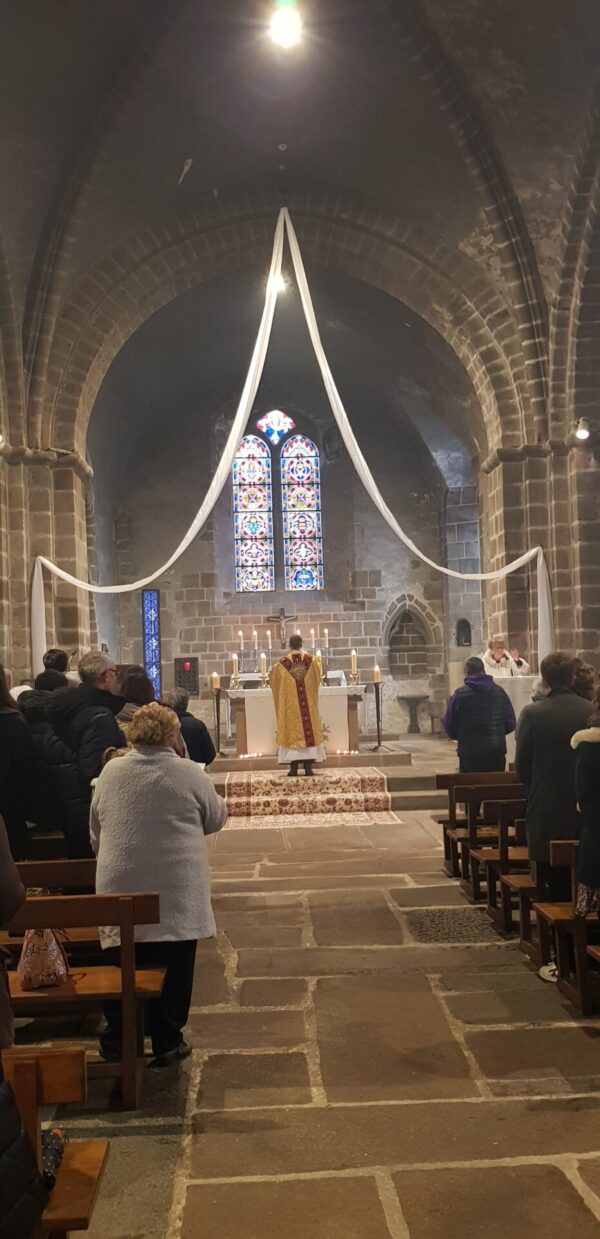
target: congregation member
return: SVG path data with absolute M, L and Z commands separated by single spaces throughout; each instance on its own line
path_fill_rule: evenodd
M 44 653 L 43 658 L 44 670 L 54 670 L 59 672 L 66 676 L 69 666 L 69 658 L 67 652 L 59 648 L 51 648 Z
M 33 820 L 41 830 L 61 830 L 60 810 L 48 776 L 48 769 L 44 761 L 44 747 L 47 737 L 52 734 L 52 728 L 47 716 L 48 707 L 54 692 L 67 688 L 67 681 L 65 673 L 49 668 L 38 675 L 35 680 L 34 689 L 23 693 L 19 697 L 18 706 L 29 729 L 33 743 L 34 757 L 34 768 L 31 773 L 35 803 L 33 809 Z
M 67 855 L 71 858 L 92 856 L 89 837 L 89 812 L 92 782 L 101 772 L 103 755 L 108 748 L 121 748 L 127 744 L 116 718 L 126 702 L 115 694 L 116 666 L 107 654 L 90 651 L 79 663 L 79 685 L 54 694 L 46 713 L 52 730 L 44 741 L 43 758 L 49 784 L 61 814 L 61 827 L 65 835 Z
M 188 710 L 189 700 L 189 693 L 184 689 L 180 687 L 169 691 L 165 695 L 165 703 L 173 709 L 179 718 L 181 729 L 181 733 L 191 760 L 206 766 L 210 765 L 216 756 L 216 750 L 206 724 L 200 719 L 196 717 Z
M 466 661 L 464 684 L 455 691 L 449 701 L 443 721 L 443 728 L 450 738 L 456 740 L 460 772 L 483 771 L 504 771 L 506 764 L 506 736 L 516 729 L 516 719 L 512 704 L 506 692 L 485 672 L 483 660 L 477 656 Z
M 25 720 L 9 691 L 4 669 L 0 664 L 0 815 L 4 820 L 12 855 L 16 861 L 25 859 L 29 853 L 29 836 L 27 822 L 33 820 L 34 802 L 34 755 L 33 742 Z
M 586 700 L 593 701 L 594 699 L 597 679 L 594 668 L 579 657 L 574 659 L 574 673 L 573 690 L 581 697 Z
M 163 1067 L 186 1058 L 192 1052 L 183 1035 L 189 1012 L 198 939 L 213 937 L 216 931 L 211 902 L 206 836 L 218 832 L 227 819 L 226 806 L 196 762 L 179 760 L 173 746 L 181 726 L 177 714 L 166 706 L 153 702 L 138 709 L 129 729 L 131 752 L 125 759 L 109 761 L 98 780 L 91 807 L 90 831 L 93 850 L 97 857 L 96 892 L 117 893 L 138 890 L 158 891 L 160 898 L 160 925 L 135 926 L 137 966 L 166 967 L 166 979 L 161 997 L 148 1003 L 148 1028 L 156 1067 Z M 112 1002 L 105 1005 L 106 1029 L 101 1037 L 100 1052 L 108 1062 L 121 1058 L 121 1004 Z M 101 930 L 101 943 L 107 962 L 119 962 L 117 929 Z
M 4 820 L 0 816 L 0 928 L 5 930 L 26 900 L 26 891 L 20 879 L 16 865 L 12 855 Z M 9 1048 L 14 1042 L 13 1013 L 10 998 L 4 951 L 0 949 L 0 1051 Z
M 600 686 L 596 690 L 593 713 L 590 718 L 588 727 L 576 732 L 571 741 L 571 745 L 575 753 L 575 787 L 581 822 L 578 856 L 578 877 L 577 912 L 580 916 L 595 914 L 600 917 Z
M 314 761 L 323 761 L 325 756 L 318 700 L 321 678 L 321 668 L 317 659 L 304 651 L 301 634 L 295 634 L 290 637 L 288 653 L 277 662 L 268 676 L 273 696 L 277 723 L 278 760 L 281 764 L 290 763 L 289 775 L 297 778 L 300 762 L 304 765 L 305 775 L 312 776 Z
M 575 791 L 575 752 L 571 746 L 571 739 L 576 732 L 586 727 L 593 709 L 592 703 L 577 695 L 574 690 L 574 660 L 565 653 L 556 652 L 543 659 L 540 671 L 548 695 L 524 708 L 517 727 L 515 767 L 518 779 L 528 788 L 526 815 L 527 841 L 530 861 L 536 865 L 537 876 L 548 902 L 563 901 L 570 899 L 570 876 L 568 871 L 550 866 L 550 842 L 555 839 L 579 839 L 580 824 Z M 547 981 L 556 979 L 555 965 L 547 965 L 539 972 Z
M 528 675 L 530 671 L 529 664 L 521 657 L 516 649 L 508 651 L 504 638 L 495 635 L 488 643 L 488 649 L 482 654 L 482 659 L 486 673 L 496 678 L 501 677 L 521 676 Z
M 130 665 L 122 669 L 117 679 L 116 688 L 117 695 L 123 698 L 125 702 L 124 706 L 117 716 L 117 720 L 126 737 L 129 726 L 136 712 L 142 705 L 146 705 L 155 700 L 155 694 L 153 686 L 144 668 L 140 665 Z

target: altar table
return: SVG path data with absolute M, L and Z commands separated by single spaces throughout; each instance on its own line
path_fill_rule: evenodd
M 532 703 L 532 696 L 539 679 L 539 675 L 494 677 L 495 683 L 505 690 L 511 701 L 518 722 L 522 710 L 528 705 Z M 507 762 L 514 762 L 516 749 L 515 732 L 506 737 L 507 743 Z
M 276 754 L 276 720 L 271 688 L 242 689 L 231 688 L 227 689 L 236 732 L 236 749 L 238 755 L 257 754 L 268 756 Z M 335 686 L 322 686 L 319 693 L 319 711 L 325 730 L 324 741 L 326 753 L 332 754 L 358 750 L 358 703 L 364 698 L 364 686 Z

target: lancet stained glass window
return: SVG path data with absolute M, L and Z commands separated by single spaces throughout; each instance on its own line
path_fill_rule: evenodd
M 306 591 L 323 589 L 323 555 L 321 509 L 319 452 L 314 442 L 302 435 L 295 435 L 284 442 L 281 451 L 281 476 L 284 546 L 285 589 Z
M 256 424 L 256 428 L 268 437 L 270 441 L 273 445 L 277 445 L 284 436 L 295 428 L 295 422 L 286 414 L 279 410 L 273 410 L 260 418 Z
M 145 670 L 152 683 L 157 701 L 161 696 L 161 658 L 160 635 L 160 596 L 158 590 L 142 590 L 142 628 L 144 663 Z
M 236 590 L 240 592 L 260 592 L 274 589 L 274 559 L 271 457 L 269 447 L 255 435 L 246 435 L 241 442 L 233 462 L 233 499 L 235 546 Z

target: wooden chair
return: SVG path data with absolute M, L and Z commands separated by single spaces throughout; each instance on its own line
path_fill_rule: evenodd
M 459 788 L 475 783 L 482 784 L 492 783 L 499 786 L 503 784 L 516 782 L 516 775 L 510 771 L 504 772 L 460 773 L 443 773 L 436 775 L 436 790 L 448 790 L 448 815 L 439 815 L 436 819 L 442 827 L 444 852 L 444 868 L 447 874 L 457 878 L 461 877 L 460 858 L 460 845 L 463 839 L 467 838 L 467 818 L 457 815 L 457 802 L 456 793 Z
M 557 840 L 550 843 L 550 861 L 553 866 L 571 868 L 571 897 L 568 902 L 560 903 L 535 902 L 533 906 L 538 922 L 541 953 L 544 962 L 550 961 L 552 941 L 554 939 L 558 972 L 558 987 L 583 1015 L 591 1014 L 597 1003 L 597 996 L 594 985 L 590 978 L 588 947 L 588 937 L 593 934 L 600 935 L 600 925 L 597 916 L 580 917 L 576 914 L 578 841 Z
M 489 783 L 479 784 L 479 774 L 470 775 L 472 782 L 472 786 L 464 786 L 456 790 L 457 801 L 465 804 L 468 824 L 465 838 L 460 839 L 460 853 L 461 885 L 471 902 L 480 902 L 484 898 L 482 887 L 482 866 L 476 855 L 471 866 L 471 853 L 478 853 L 481 847 L 493 848 L 498 845 L 498 826 L 493 818 L 489 822 L 480 815 L 481 807 L 486 802 L 507 801 L 526 798 L 526 789 L 517 782 L 495 784 Z
M 100 1007 L 106 1000 L 115 999 L 122 1001 L 122 1060 L 114 1064 L 101 1061 L 89 1063 L 89 1076 L 114 1077 L 121 1079 L 123 1109 L 134 1109 L 138 1107 L 140 1083 L 144 1065 L 144 1001 L 161 996 L 165 974 L 165 968 L 135 970 L 134 925 L 158 924 L 160 918 L 159 897 L 155 892 L 124 895 L 36 896 L 29 898 L 8 927 L 12 932 L 51 927 L 63 929 L 112 925 L 119 927 L 121 942 L 121 968 L 99 965 L 72 970 L 65 985 L 31 991 L 23 990 L 14 971 L 8 974 L 12 1005 L 16 1015 L 35 1015 L 43 1013 Z
M 485 866 L 487 902 L 487 912 L 491 919 L 505 932 L 511 932 L 511 923 L 506 923 L 505 906 L 500 893 L 500 880 L 502 875 L 511 871 L 523 872 L 528 866 L 529 859 L 527 846 L 524 842 L 524 825 L 523 816 L 526 806 L 525 798 L 505 801 L 484 802 L 483 811 L 484 819 L 494 821 L 498 829 L 498 848 L 485 848 L 471 850 L 471 869 L 476 864 Z
M 75 1049 L 53 1050 L 38 1050 L 27 1048 L 2 1051 L 2 1064 L 5 1077 L 11 1085 L 24 1127 L 41 1171 L 41 1107 L 83 1101 L 86 1097 L 85 1051 Z M 40 1234 L 56 1239 L 68 1239 L 68 1232 L 88 1230 L 108 1154 L 109 1144 L 106 1140 L 76 1140 L 66 1144 L 55 1184 L 42 1218 Z

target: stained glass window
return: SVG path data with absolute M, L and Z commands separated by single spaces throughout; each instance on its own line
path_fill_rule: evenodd
M 286 441 L 281 450 L 281 466 L 285 583 L 285 588 L 289 590 L 315 590 L 323 588 L 323 555 L 320 487 L 320 466 L 318 449 L 311 440 L 301 435 L 296 435 Z
M 142 590 L 142 627 L 144 666 L 147 674 L 152 683 L 156 698 L 161 699 L 161 660 L 160 637 L 160 601 L 159 590 Z
M 236 591 L 241 592 L 256 592 L 274 589 L 274 561 L 271 463 L 270 449 L 262 440 L 253 435 L 247 435 L 242 439 L 233 464 L 233 494 L 236 582 Z
M 257 429 L 267 436 L 272 444 L 276 446 L 285 435 L 295 428 L 295 422 L 286 414 L 279 410 L 273 410 L 262 417 L 256 424 Z

